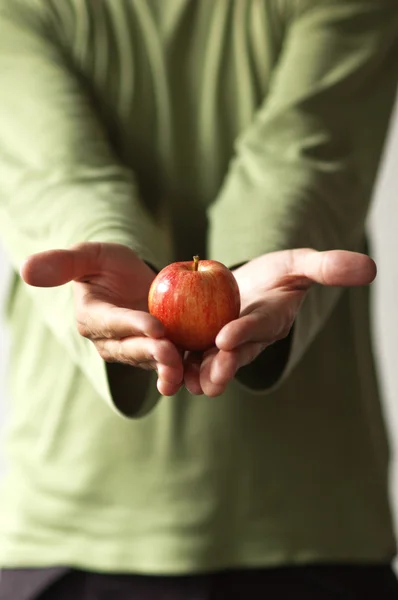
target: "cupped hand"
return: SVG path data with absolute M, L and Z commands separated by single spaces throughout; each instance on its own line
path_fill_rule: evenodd
M 27 284 L 39 287 L 51 287 L 73 282 L 77 327 L 80 334 L 92 341 L 102 358 L 108 362 L 119 362 L 146 369 L 157 370 L 158 378 L 157 386 L 160 393 L 166 396 L 174 395 L 182 385 L 183 377 L 183 367 L 181 354 L 171 342 L 164 338 L 164 326 L 148 312 L 147 298 L 150 285 L 155 276 L 154 272 L 129 248 L 120 244 L 102 243 L 82 243 L 68 250 L 51 250 L 30 256 L 21 266 L 21 276 Z
M 218 396 L 224 392 L 228 384 L 235 376 L 237 370 L 253 361 L 267 346 L 287 336 L 293 324 L 308 290 L 315 283 L 327 286 L 342 286 L 346 287 L 368 285 L 373 281 L 376 275 L 376 267 L 374 261 L 366 255 L 347 251 L 335 251 L 319 252 L 309 249 L 296 249 L 262 255 L 235 270 L 234 274 L 239 286 L 241 297 L 241 317 L 225 325 L 216 338 L 215 346 L 202 355 L 188 354 L 185 359 L 185 386 L 194 394 L 205 394 L 209 396 Z

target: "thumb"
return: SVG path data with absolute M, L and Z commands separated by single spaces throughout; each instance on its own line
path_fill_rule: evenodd
M 31 255 L 23 262 L 20 268 L 20 273 L 23 280 L 29 285 L 39 287 L 50 287 L 59 286 L 74 280 L 88 279 L 99 272 L 101 263 L 101 251 L 102 245 L 99 243 L 82 243 L 67 250 L 59 249 L 46 251 Z
M 328 286 L 357 286 L 368 285 L 375 279 L 377 271 L 376 264 L 369 256 L 359 253 L 341 250 L 335 250 L 320 252 L 304 249 L 293 250 L 291 274 L 293 275 L 306 277 L 309 281 Z

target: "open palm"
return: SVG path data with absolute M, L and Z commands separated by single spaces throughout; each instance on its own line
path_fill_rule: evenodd
M 76 319 L 79 333 L 93 342 L 102 358 L 108 362 L 120 362 L 146 369 L 155 369 L 158 374 L 158 389 L 162 395 L 174 395 L 182 385 L 183 369 L 181 354 L 171 342 L 164 338 L 164 329 L 162 324 L 148 313 L 147 300 L 149 288 L 155 274 L 133 251 L 125 246 L 117 244 L 84 243 L 69 250 L 53 250 L 37 254 L 28 258 L 22 266 L 21 275 L 25 282 L 31 285 L 42 287 L 58 286 L 72 281 L 74 290 Z
M 351 286 L 366 285 L 372 282 L 376 275 L 376 266 L 372 259 L 365 255 L 346 251 L 337 251 L 319 252 L 309 249 L 297 249 L 265 254 L 256 258 L 234 271 L 241 295 L 241 317 L 225 325 L 216 338 L 216 345 L 202 356 L 191 354 L 186 357 L 184 384 L 195 394 L 204 393 L 209 396 L 216 396 L 222 393 L 239 368 L 250 363 L 269 345 L 287 336 L 295 320 L 305 296 L 310 287 L 315 283 L 327 286 Z

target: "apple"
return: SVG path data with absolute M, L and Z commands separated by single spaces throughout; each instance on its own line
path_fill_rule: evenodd
M 153 281 L 149 291 L 148 302 L 149 312 L 164 324 L 166 331 L 166 337 L 176 344 L 181 350 L 203 351 L 213 346 L 217 335 L 224 325 L 238 317 L 240 312 L 240 295 L 238 285 L 231 271 L 223 264 L 214 260 L 200 260 L 198 256 L 194 256 L 193 261 L 177 262 L 171 264 L 162 269 Z

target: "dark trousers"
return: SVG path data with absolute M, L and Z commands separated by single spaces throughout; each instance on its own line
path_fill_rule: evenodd
M 263 600 L 355 600 L 398 600 L 398 581 L 389 565 L 381 566 L 352 566 L 331 565 L 325 566 L 286 567 L 256 570 L 230 571 L 218 574 L 176 577 L 128 575 L 108 575 L 61 568 L 50 569 L 14 570 L 6 570 L 2 572 L 0 582 L 0 600 Z

